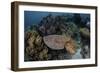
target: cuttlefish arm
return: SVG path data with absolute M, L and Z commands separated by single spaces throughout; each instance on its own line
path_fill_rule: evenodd
M 67 51 L 71 54 L 75 54 L 76 50 L 76 45 L 74 40 L 70 39 L 68 42 L 67 40 L 64 46 L 66 50 Z

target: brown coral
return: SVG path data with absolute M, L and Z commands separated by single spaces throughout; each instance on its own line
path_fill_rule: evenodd
M 26 42 L 25 48 L 26 54 L 30 56 L 33 60 L 46 60 L 47 58 L 48 48 L 46 47 L 45 46 L 43 43 L 42 37 L 35 31 L 31 30 L 33 31 L 28 31 L 25 35 L 25 44 Z
M 42 43 L 42 37 L 38 35 L 35 40 L 35 45 L 40 46 Z
M 45 60 L 43 59 L 47 60 L 48 56 L 47 54 L 48 50 L 46 47 L 39 53 L 39 56 L 40 60 Z

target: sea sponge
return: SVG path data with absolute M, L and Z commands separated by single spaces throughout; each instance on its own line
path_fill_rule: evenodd
M 80 32 L 83 37 L 90 38 L 90 32 L 88 28 L 80 28 Z

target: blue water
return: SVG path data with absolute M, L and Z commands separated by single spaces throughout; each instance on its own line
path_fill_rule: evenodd
M 69 17 L 73 17 L 73 14 L 75 13 L 69 13 L 55 12 L 47 12 L 33 11 L 24 11 L 24 22 L 25 28 L 31 25 L 32 25 L 36 24 L 34 25 L 38 24 L 39 24 L 39 23 L 42 19 L 44 17 L 49 16 L 47 15 L 52 14 L 54 16 L 61 15 L 65 15 Z M 83 13 L 80 14 L 83 19 L 87 17 L 91 17 L 90 16 L 89 14 L 81 14 Z

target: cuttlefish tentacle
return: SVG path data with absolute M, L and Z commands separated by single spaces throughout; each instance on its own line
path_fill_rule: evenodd
M 67 51 L 71 54 L 75 54 L 76 50 L 76 45 L 74 40 L 70 39 L 68 42 L 67 40 L 64 46 L 66 50 Z

